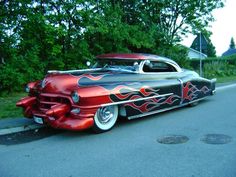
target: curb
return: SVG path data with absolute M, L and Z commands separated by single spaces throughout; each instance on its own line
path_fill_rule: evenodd
M 216 91 L 218 91 L 230 88 L 236 87 L 236 83 L 228 85 L 225 85 L 216 87 Z
M 7 128 L 1 129 L 0 130 L 0 136 L 14 133 L 22 132 L 26 131 L 33 130 L 45 127 L 44 125 L 37 124 L 34 124 L 30 125 L 26 125 L 18 127 Z M 230 88 L 236 87 L 236 83 L 234 83 L 232 84 L 220 86 L 217 86 L 216 89 L 216 91 L 219 91 L 224 90 Z
M 41 128 L 45 127 L 42 125 L 34 124 L 32 125 L 27 125 L 19 127 L 8 128 L 2 129 L 0 131 L 0 136 L 3 135 L 5 135 L 15 133 L 27 131 Z

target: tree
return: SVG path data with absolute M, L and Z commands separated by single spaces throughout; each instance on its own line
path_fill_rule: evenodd
M 212 43 L 210 39 L 207 46 L 207 51 L 206 55 L 209 57 L 216 57 L 216 52 L 215 47 Z
M 185 34 L 189 32 L 204 31 L 213 18 L 211 13 L 215 8 L 219 8 L 223 6 L 223 0 L 119 0 L 121 1 L 113 0 L 52 0 L 48 1 L 44 0 L 4 0 L 0 2 L 0 83 L 1 87 L 0 90 L 19 89 L 22 84 L 31 80 L 40 79 L 48 69 L 75 69 L 83 66 L 87 59 L 91 60 L 98 54 L 112 52 L 142 52 L 158 54 L 178 58 L 182 58 L 185 53 L 177 44 Z
M 118 6 L 122 11 L 122 22 L 126 23 L 130 25 L 140 25 L 144 27 L 143 29 L 155 29 L 155 35 L 156 39 L 155 43 L 159 44 L 159 43 L 163 44 L 172 45 L 176 44 L 176 42 L 180 41 L 183 36 L 189 32 L 195 33 L 201 29 L 203 31 L 207 28 L 210 22 L 214 20 L 211 12 L 217 8 L 223 7 L 223 0 L 175 0 L 177 1 L 169 0 L 163 0 L 159 1 L 149 0 L 128 0 L 130 1 L 124 0 L 119 1 L 109 0 L 99 0 L 99 5 L 100 13 L 102 14 L 104 9 L 112 7 L 113 8 Z
M 176 42 L 180 41 L 182 36 L 189 32 L 193 32 L 196 33 L 199 29 L 204 30 L 210 24 L 208 23 L 214 20 L 211 12 L 217 8 L 223 7 L 223 1 L 221 0 L 175 0 L 177 1 L 169 0 L 163 0 L 157 2 L 156 7 L 154 6 L 157 10 L 156 10 L 159 14 L 159 18 L 156 19 L 156 23 L 158 27 L 158 29 L 162 34 L 167 43 L 172 44 Z M 145 1 L 148 3 L 153 1 Z
M 230 48 L 233 49 L 235 48 L 235 44 L 234 39 L 232 36 L 230 43 Z

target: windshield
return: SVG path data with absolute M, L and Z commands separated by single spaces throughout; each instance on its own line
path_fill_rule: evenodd
M 105 70 L 124 70 L 133 71 L 137 71 L 139 67 L 139 64 L 140 62 L 136 60 L 132 60 L 118 59 L 100 59 L 96 61 L 98 62 L 92 67 L 95 68 L 101 68 Z

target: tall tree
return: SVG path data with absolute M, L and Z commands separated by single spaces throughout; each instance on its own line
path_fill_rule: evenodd
M 174 1 L 170 0 L 164 0 L 163 3 L 163 7 L 160 12 L 160 20 L 158 23 L 160 32 L 161 31 L 162 31 L 167 41 L 172 44 L 175 42 L 180 40 L 182 35 L 184 35 L 189 32 L 199 31 L 201 29 L 206 29 L 209 23 L 210 22 L 214 20 L 212 13 L 211 13 L 214 9 L 219 8 L 223 6 L 223 1 L 221 0 L 178 0 Z
M 234 39 L 232 36 L 230 43 L 230 48 L 233 49 L 235 48 L 235 44 Z
M 88 58 L 94 58 L 95 55 L 108 52 L 143 52 L 154 53 L 173 56 L 178 59 L 170 50 L 181 53 L 184 53 L 182 49 L 175 46 L 177 42 L 181 40 L 182 36 L 188 32 L 204 30 L 213 19 L 211 12 L 212 10 L 223 6 L 223 0 L 137 0 L 63 0 L 4 0 L 0 1 L 0 81 L 1 89 L 6 89 L 11 88 L 18 89 L 21 84 L 30 80 L 39 79 L 49 69 L 75 69 L 82 66 Z

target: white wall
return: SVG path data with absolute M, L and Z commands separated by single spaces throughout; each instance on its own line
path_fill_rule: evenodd
M 203 60 L 204 59 L 207 57 L 203 54 L 199 55 L 201 54 L 198 52 L 192 51 L 194 50 L 189 50 L 188 53 L 188 57 L 191 59 L 195 59 L 193 58 L 198 59 L 200 59 L 200 56 Z

